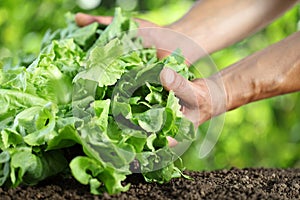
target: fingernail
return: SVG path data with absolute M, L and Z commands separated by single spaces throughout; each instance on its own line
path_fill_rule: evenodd
M 174 71 L 167 67 L 165 68 L 164 69 L 164 73 L 163 71 L 164 75 L 164 80 L 166 84 L 171 84 L 173 83 L 175 78 Z
M 173 147 L 177 145 L 178 144 L 177 140 L 176 140 L 173 138 L 169 136 L 165 137 L 167 138 L 169 147 Z

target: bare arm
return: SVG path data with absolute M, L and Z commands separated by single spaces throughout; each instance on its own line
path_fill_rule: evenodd
M 258 100 L 292 92 L 300 91 L 300 31 L 283 40 L 236 63 L 221 71 L 217 74 L 205 79 L 197 79 L 191 82 L 184 79 L 174 72 L 163 70 L 161 74 L 161 82 L 167 90 L 173 90 L 183 103 L 183 110 L 186 116 L 197 125 L 202 123 L 214 116 Z M 218 50 L 235 42 L 249 35 L 265 26 L 297 2 L 296 0 L 289 0 L 285 1 L 277 0 L 246 0 L 242 1 L 236 0 L 204 0 L 198 2 L 182 19 L 170 26 L 170 28 L 177 30 L 193 38 L 199 44 L 205 48 L 209 53 Z
M 219 50 L 232 44 L 237 42 L 255 32 L 263 28 L 297 3 L 297 0 L 221 0 L 199 0 L 183 18 L 176 22 L 168 26 L 170 28 L 186 35 L 192 38 L 209 53 Z
M 196 79 L 192 82 L 185 79 L 170 69 L 164 69 L 161 73 L 161 82 L 167 90 L 173 90 L 177 96 L 182 100 L 184 113 L 195 125 L 199 125 L 212 117 L 220 114 L 228 110 L 231 110 L 249 103 L 262 99 L 293 92 L 300 91 L 300 31 L 285 39 L 234 64 L 224 69 L 218 73 L 208 78 L 202 79 Z
M 225 88 L 227 98 L 226 109 L 231 110 L 235 108 L 254 101 L 279 95 L 293 92 L 300 91 L 300 32 L 297 32 L 285 39 L 271 46 L 248 57 L 225 69 L 220 72 Z M 214 76 L 209 79 L 216 79 Z
M 191 64 L 208 53 L 214 52 L 235 43 L 266 26 L 273 20 L 297 3 L 297 0 L 198 0 L 189 12 L 178 21 L 165 27 L 160 27 L 150 22 L 144 20 L 136 19 L 140 26 L 139 34 L 143 39 L 145 47 L 154 46 L 158 49 L 159 57 L 163 57 L 169 54 L 178 48 L 182 50 L 183 54 Z M 108 24 L 112 22 L 112 17 L 102 16 L 91 16 L 80 13 L 76 15 L 76 23 L 81 26 L 97 21 L 102 24 Z
M 185 79 L 171 70 L 165 69 L 161 72 L 160 77 L 163 86 L 168 90 L 173 90 L 183 103 L 183 113 L 196 125 L 200 124 L 214 116 L 226 111 L 230 110 L 254 101 L 300 90 L 300 32 L 294 34 L 282 41 L 252 55 L 221 71 L 220 73 L 206 79 L 197 79 L 191 82 Z M 295 0 L 202 0 L 197 3 L 182 19 L 169 26 L 169 29 L 160 28 L 151 23 L 138 20 L 141 26 L 139 34 L 144 37 L 145 42 L 149 44 L 154 44 L 158 48 L 172 52 L 176 48 L 182 49 L 185 56 L 192 62 L 198 58 L 205 55 L 203 51 L 197 51 L 197 47 L 187 45 L 187 40 L 182 39 L 178 39 L 178 35 L 170 34 L 170 30 L 175 30 L 190 37 L 203 47 L 210 53 L 236 42 L 265 26 L 292 6 L 298 1 Z M 95 21 L 105 24 L 109 24 L 113 18 L 100 16 L 97 17 L 88 15 L 78 14 L 76 20 L 79 25 L 85 25 Z M 224 85 L 225 94 L 221 91 Z

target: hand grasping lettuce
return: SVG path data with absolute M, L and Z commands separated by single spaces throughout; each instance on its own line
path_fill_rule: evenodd
M 45 35 L 40 53 L 36 59 L 28 65 L 12 65 L 8 63 L 2 63 L 0 75 L 0 129 L 1 133 L 0 148 L 0 184 L 14 187 L 20 184 L 35 184 L 42 180 L 65 170 L 69 167 L 72 174 L 81 184 L 89 184 L 93 194 L 99 194 L 106 191 L 112 194 L 127 190 L 129 185 L 123 186 L 122 181 L 131 173 L 142 173 L 147 181 L 155 181 L 161 183 L 168 181 L 172 178 L 181 176 L 181 170 L 173 163 L 178 159 L 184 148 L 181 144 L 169 149 L 167 137 L 171 137 L 183 144 L 188 143 L 194 139 L 195 135 L 193 124 L 182 115 L 179 103 L 173 92 L 168 92 L 161 87 L 159 74 L 167 66 L 186 78 L 192 78 L 182 57 L 175 53 L 162 60 L 157 59 L 155 49 L 143 49 L 141 40 L 136 35 L 137 24 L 116 8 L 115 19 L 103 31 L 96 22 L 81 28 L 74 23 L 72 15 L 67 16 L 68 27 Z M 84 154 L 74 155 L 69 164 L 65 154 L 76 144 L 82 147 Z

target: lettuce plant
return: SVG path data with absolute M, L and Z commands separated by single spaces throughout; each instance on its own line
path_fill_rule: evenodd
M 159 73 L 165 67 L 170 67 L 185 77 L 191 80 L 192 76 L 178 51 L 162 60 L 157 59 L 155 49 L 143 49 L 142 40 L 136 36 L 137 24 L 127 15 L 116 9 L 114 20 L 111 24 L 103 29 L 96 22 L 85 27 L 77 27 L 71 14 L 67 15 L 67 27 L 53 32 L 47 32 L 43 40 L 41 51 L 37 57 L 31 62 L 21 62 L 15 65 L 6 61 L 1 62 L 0 81 L 0 185 L 15 187 L 21 184 L 33 185 L 46 178 L 68 170 L 81 184 L 89 184 L 92 194 L 100 194 L 105 191 L 112 194 L 128 190 L 129 186 L 122 183 L 129 174 L 136 173 L 142 173 L 146 181 L 164 183 L 173 178 L 182 176 L 181 168 L 174 165 L 174 161 L 180 159 L 180 154 L 183 147 L 195 138 L 195 131 L 192 123 L 184 117 L 180 110 L 179 101 L 172 91 L 166 92 L 159 82 Z M 73 156 L 70 162 L 66 157 L 66 153 L 75 145 L 82 148 L 83 154 Z M 180 144 L 173 148 L 168 147 L 167 135 L 175 138 Z

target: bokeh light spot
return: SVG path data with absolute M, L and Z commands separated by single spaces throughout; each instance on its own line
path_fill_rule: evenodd
M 89 10 L 93 9 L 95 8 L 101 4 L 101 0 L 77 0 L 77 2 L 78 6 L 82 8 L 82 9 Z

